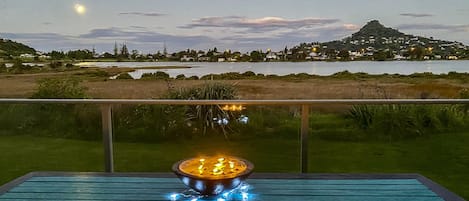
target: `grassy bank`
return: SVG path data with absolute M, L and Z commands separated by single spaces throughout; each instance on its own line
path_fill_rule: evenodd
M 469 198 L 469 160 L 467 156 L 469 139 L 469 133 L 451 133 L 414 140 L 409 140 L 389 143 L 385 142 L 337 142 L 322 140 L 313 136 L 310 142 L 310 172 L 319 173 L 419 173 L 428 177 L 467 199 Z M 299 168 L 297 135 L 293 132 L 289 138 L 278 139 L 272 138 L 227 141 L 221 138 L 185 140 L 151 144 L 137 143 L 115 143 L 115 161 L 116 171 L 123 172 L 169 172 L 172 164 L 180 159 L 206 153 L 228 153 L 244 157 L 252 161 L 256 165 L 255 172 L 296 172 Z M 12 179 L 31 171 L 102 171 L 102 147 L 100 141 L 84 141 L 26 136 L 0 136 L 0 183 L 4 183 Z

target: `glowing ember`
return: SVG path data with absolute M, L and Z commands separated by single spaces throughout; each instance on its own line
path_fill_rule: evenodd
M 246 163 L 234 157 L 206 157 L 202 158 L 196 158 L 184 161 L 179 166 L 180 171 L 186 174 L 193 175 L 198 177 L 210 179 L 214 179 L 233 178 L 247 169 Z

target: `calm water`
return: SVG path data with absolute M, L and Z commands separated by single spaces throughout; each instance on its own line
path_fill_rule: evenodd
M 398 61 L 380 62 L 366 61 L 344 62 L 300 62 L 296 63 L 286 62 L 272 62 L 260 63 L 238 62 L 233 63 L 225 62 L 221 63 L 179 62 L 84 62 L 77 65 L 85 67 L 109 67 L 113 66 L 122 67 L 146 67 L 169 66 L 187 66 L 192 68 L 168 69 L 140 69 L 129 74 L 136 79 L 139 79 L 143 73 L 149 73 L 159 71 L 167 72 L 172 78 L 182 73 L 186 76 L 201 76 L 209 74 L 217 74 L 229 72 L 238 72 L 242 73 L 248 71 L 252 71 L 255 73 L 283 75 L 294 73 L 305 73 L 319 75 L 328 75 L 347 70 L 351 72 L 364 72 L 370 74 L 381 74 L 385 73 L 392 74 L 401 74 L 406 75 L 418 72 L 431 72 L 435 74 L 447 73 L 452 71 L 459 72 L 469 72 L 469 60 L 461 60 L 459 61 Z

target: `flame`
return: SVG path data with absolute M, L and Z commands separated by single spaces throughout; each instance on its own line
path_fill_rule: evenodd
M 179 166 L 181 171 L 193 175 L 198 175 L 205 178 L 212 178 L 229 177 L 238 174 L 246 169 L 246 164 L 239 160 L 235 158 L 227 156 L 228 157 L 223 157 L 217 156 L 219 157 L 213 157 L 195 158 L 188 160 L 184 162 Z
M 237 111 L 241 111 L 247 108 L 241 105 L 226 105 L 224 106 L 220 109 L 227 111 L 233 111 L 233 112 Z

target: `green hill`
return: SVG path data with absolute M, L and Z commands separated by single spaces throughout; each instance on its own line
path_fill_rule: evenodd
M 383 26 L 377 19 L 369 22 L 358 31 L 351 36 L 343 39 L 323 43 L 321 44 L 331 49 L 341 50 L 343 49 L 355 51 L 372 47 L 377 50 L 381 50 L 386 49 L 397 52 L 404 49 L 408 49 L 411 47 L 432 47 L 435 51 L 439 51 L 442 53 L 454 49 L 464 49 L 467 47 L 463 44 L 458 42 L 454 42 L 435 39 L 431 37 L 429 38 L 407 34 L 401 32 L 395 29 Z
M 358 39 L 367 38 L 372 36 L 377 37 L 384 37 L 388 38 L 395 37 L 405 37 L 409 35 L 407 35 L 394 29 L 387 27 L 383 26 L 378 20 L 374 20 L 369 22 L 364 26 L 357 32 L 353 34 L 352 35 L 351 40 Z
M 21 43 L 20 43 L 6 39 L 0 39 L 0 57 L 7 57 L 11 55 L 14 56 L 18 56 L 22 54 L 35 54 L 36 50 L 28 46 Z

